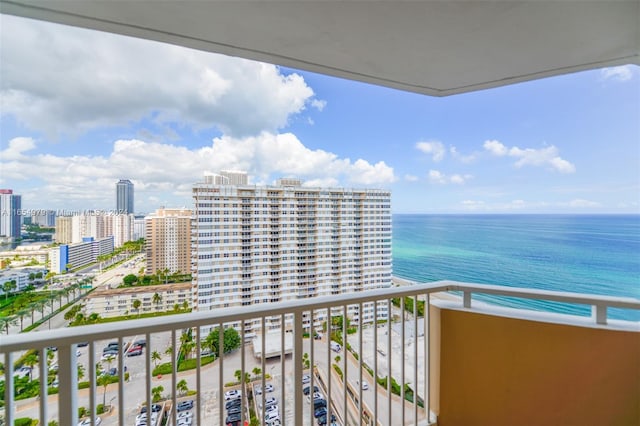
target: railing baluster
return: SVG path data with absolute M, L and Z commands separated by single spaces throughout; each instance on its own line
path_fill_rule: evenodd
M 424 403 L 427 420 L 427 424 L 430 424 L 430 354 L 431 350 L 430 333 L 430 296 L 427 292 L 425 295 L 424 322 L 424 331 L 423 335 L 424 351 L 423 361 L 424 365 L 423 367 L 424 373 Z
M 171 381 L 172 385 L 170 390 L 171 395 L 172 406 L 170 420 L 169 420 L 171 424 L 176 424 L 177 420 L 176 409 L 176 393 L 177 373 L 178 361 L 177 352 L 178 354 L 177 347 L 178 343 L 176 339 L 176 329 L 174 328 L 171 333 L 172 365 L 172 372 Z M 149 419 L 152 412 L 151 407 L 149 407 L 148 413 Z
M 592 317 L 596 318 L 595 319 L 595 323 L 605 325 L 607 324 L 607 305 L 601 304 L 594 304 L 596 305 L 592 305 Z
M 147 378 L 145 386 L 145 398 L 147 410 L 147 419 L 151 420 L 152 406 L 152 386 L 153 372 L 151 368 L 151 352 L 152 347 L 151 342 L 150 333 L 146 333 L 146 339 L 147 351 L 145 363 Z
M 195 412 L 196 422 L 198 425 L 202 425 L 201 417 L 202 405 L 202 394 L 201 381 L 202 343 L 202 329 L 203 328 L 199 327 L 194 328 L 196 335 L 196 404 Z
M 241 399 L 246 400 L 248 395 L 246 389 L 246 384 L 245 375 L 246 371 L 245 358 L 245 320 L 242 320 L 240 323 L 241 328 L 240 332 L 241 364 L 241 377 L 240 381 L 241 395 Z M 244 410 L 241 410 L 241 424 L 245 424 L 244 423 L 246 419 Z
M 466 308 L 471 308 L 472 293 L 469 291 L 463 291 L 463 307 Z
M 347 320 L 348 306 L 343 304 L 342 321 L 342 370 L 343 374 L 342 378 L 343 384 L 343 415 L 345 424 L 349 424 L 347 413 L 347 381 L 348 373 L 347 368 L 348 348 L 347 331 L 346 324 Z
M 393 304 L 391 298 L 386 300 L 389 311 L 389 319 L 387 322 L 387 346 L 386 350 L 387 356 L 387 406 L 388 412 L 387 425 L 392 425 L 392 399 L 391 376 L 391 366 L 393 349 L 392 344 L 392 308 Z
M 327 415 L 328 422 L 329 424 L 332 413 L 338 416 L 338 412 L 334 413 L 331 402 L 332 400 L 332 385 L 331 387 L 332 380 L 331 380 L 333 368 L 331 362 L 331 351 L 330 347 L 331 335 L 331 308 L 329 305 L 326 309 L 326 319 L 327 329 L 324 331 L 327 342 L 326 348 L 327 354 L 327 402 L 328 400 Z
M 120 425 L 125 425 L 125 407 L 124 384 L 124 359 L 126 355 L 124 336 L 120 336 L 118 340 L 119 345 L 118 368 L 118 401 L 119 405 L 118 416 Z
M 14 379 L 14 359 L 13 352 L 5 352 L 4 360 L 5 392 L 4 398 L 5 404 L 5 420 L 8 425 L 13 425 L 15 420 Z
M 281 347 L 280 366 L 281 388 L 281 392 L 282 410 L 283 412 L 281 420 L 282 426 L 285 426 L 286 422 L 285 407 L 285 368 L 285 360 L 286 356 L 285 349 L 285 316 L 286 315 L 282 314 L 280 320 L 280 331 Z
M 313 391 L 315 383 L 314 364 L 314 340 L 312 340 L 312 336 L 314 323 L 314 309 L 309 312 L 309 354 L 310 376 L 310 401 L 309 420 L 310 424 L 313 424 L 314 414 L 314 404 Z M 296 377 L 296 379 L 301 381 L 302 377 Z M 328 402 L 330 400 L 327 394 Z
M 374 392 L 374 425 L 378 425 L 378 385 L 377 381 L 378 373 L 378 353 L 377 349 L 378 343 L 377 339 L 378 329 L 378 301 L 373 301 L 374 313 L 373 343 L 373 386 L 372 388 Z
M 362 399 L 363 385 L 363 372 L 362 374 L 363 366 L 362 367 L 363 359 L 363 353 L 364 355 L 362 340 L 362 331 L 364 323 L 363 319 L 364 317 L 363 305 L 361 301 L 358 306 L 358 331 L 358 364 L 359 368 L 358 373 L 358 408 L 359 416 L 362 420 L 363 416 L 363 403 Z
M 97 404 L 96 400 L 97 396 L 97 378 L 95 348 L 95 342 L 90 342 L 88 346 L 88 358 L 89 362 L 88 377 L 90 385 L 89 396 L 89 409 L 91 413 L 97 413 Z
M 48 421 L 47 417 L 48 395 L 48 354 L 49 350 L 47 348 L 43 348 L 39 353 L 39 364 L 40 390 L 39 394 L 40 396 L 40 401 L 45 401 L 45 403 L 40 403 L 39 411 L 40 419 L 40 424 L 46 425 Z
M 402 413 L 401 417 L 402 421 L 401 425 L 405 425 L 405 362 L 406 364 L 405 355 L 405 344 L 406 340 L 405 333 L 405 296 L 400 297 L 401 309 L 401 335 L 400 339 L 401 345 L 401 360 L 400 367 L 401 365 L 400 382 L 401 388 L 400 392 Z
M 294 425 L 303 425 L 303 407 L 302 402 L 304 395 L 302 391 L 302 386 L 300 378 L 302 377 L 302 356 L 303 346 L 302 342 L 303 330 L 303 318 L 302 311 L 298 309 L 294 311 L 293 325 L 294 335 L 293 373 L 294 371 L 294 395 L 296 396 L 294 400 Z
M 219 424 L 223 426 L 224 412 L 223 410 L 224 406 L 223 400 L 224 402 L 224 324 L 220 321 L 218 328 L 218 343 L 219 377 L 219 387 L 218 391 L 219 411 Z
M 66 396 L 63 398 L 58 398 L 59 412 L 59 420 L 61 425 L 74 425 L 78 423 L 77 379 L 77 357 L 76 355 L 77 347 L 74 343 L 70 345 L 63 345 L 58 348 L 59 372 L 59 394 Z
M 418 314 L 419 300 L 417 294 L 413 299 L 413 330 L 413 345 L 414 349 L 413 370 L 413 386 L 414 424 L 417 425 L 418 423 L 418 403 L 417 405 L 418 397 L 418 366 L 419 368 L 418 359 Z

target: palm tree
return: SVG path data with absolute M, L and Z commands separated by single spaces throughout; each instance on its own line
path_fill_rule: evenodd
M 104 360 L 107 364 L 107 370 L 110 370 L 111 366 L 111 363 L 115 360 L 115 356 L 111 355 L 108 355 L 109 356 L 105 357 L 105 360 Z
M 26 356 L 23 360 L 23 364 L 30 368 L 30 370 L 32 370 L 35 365 L 39 362 L 38 356 L 34 353 L 30 353 L 30 354 Z M 32 375 L 31 371 L 29 373 L 29 381 L 31 381 Z
M 82 364 L 78 364 L 77 367 L 77 378 L 78 382 L 82 380 L 84 378 L 85 374 L 85 368 Z
M 41 319 L 43 319 L 45 309 L 48 303 L 46 300 L 42 299 L 41 299 L 34 302 L 35 308 L 35 309 L 41 313 Z
M 152 301 L 156 306 L 156 310 L 159 310 L 159 306 L 162 301 L 162 297 L 159 293 L 155 292 L 153 296 Z
M 176 385 L 176 390 L 182 395 L 186 395 L 188 391 L 187 381 L 185 379 L 181 379 Z
M 161 355 L 155 350 L 151 353 L 151 360 L 155 362 L 154 368 L 156 368 L 158 364 L 158 363 L 161 359 Z
M 107 405 L 106 404 L 106 392 L 107 388 L 110 383 L 110 376 L 109 376 L 105 374 L 100 376 L 99 376 L 96 381 L 99 386 L 103 386 L 103 406 Z
M 24 328 L 23 325 L 23 320 L 25 316 L 29 315 L 29 310 L 25 309 L 21 309 L 16 312 L 16 316 L 19 317 L 20 321 L 20 328 L 22 332 Z
M 163 386 L 158 386 L 153 388 L 152 387 L 151 393 L 152 391 L 152 400 L 153 402 L 157 402 L 161 399 L 161 395 L 164 390 Z
M 138 299 L 134 299 L 132 303 L 132 307 L 137 311 L 139 317 L 139 314 L 140 316 L 139 309 L 141 305 L 141 301 Z
M 15 317 L 5 316 L 7 317 L 0 317 L 0 329 L 5 329 L 5 332 L 8 336 L 9 332 L 9 327 L 17 324 L 16 319 Z
M 261 368 L 257 367 L 254 367 L 252 371 L 254 375 L 254 376 L 258 376 L 260 375 L 262 371 Z

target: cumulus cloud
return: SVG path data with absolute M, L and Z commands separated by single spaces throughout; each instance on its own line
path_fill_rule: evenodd
M 497 140 L 489 140 L 484 142 L 483 146 L 485 150 L 495 156 L 508 156 L 518 159 L 514 164 L 518 169 L 524 166 L 549 166 L 557 171 L 561 173 L 575 173 L 575 167 L 573 164 L 559 156 L 559 150 L 554 146 L 550 146 L 537 149 L 530 148 L 522 149 L 516 146 L 509 148 Z
M 612 67 L 602 69 L 600 73 L 602 79 L 607 80 L 612 80 L 621 82 L 625 82 L 631 80 L 633 76 L 631 65 L 626 65 L 622 66 Z
M 136 186 L 136 199 L 141 199 L 140 208 L 155 209 L 160 199 L 166 205 L 190 205 L 192 184 L 202 181 L 204 171 L 245 170 L 257 182 L 271 182 L 277 177 L 294 176 L 305 180 L 306 185 L 321 186 L 382 187 L 395 181 L 393 168 L 382 161 L 371 163 L 363 159 L 351 160 L 323 150 L 312 150 L 306 147 L 292 133 L 278 134 L 264 132 L 257 136 L 238 138 L 226 135 L 214 139 L 211 145 L 193 149 L 165 143 L 148 142 L 136 139 L 115 141 L 111 154 L 104 156 L 75 156 L 67 157 L 48 154 L 28 154 L 37 144 L 30 138 L 18 138 L 11 140 L 2 154 L 3 177 L 14 181 L 38 179 L 24 195 L 24 206 L 57 208 L 66 206 L 70 199 L 82 203 L 82 208 L 110 208 L 114 202 L 115 182 L 123 176 L 130 178 Z M 156 202 L 146 206 L 144 200 Z
M 286 127 L 291 116 L 300 113 L 309 105 L 318 110 L 324 108 L 326 102 L 314 98 L 314 92 L 299 74 L 283 74 L 277 66 L 144 40 L 8 16 L 3 16 L 0 92 L 2 114 L 10 114 L 29 129 L 42 132 L 49 137 L 76 136 L 92 129 L 107 126 L 120 126 L 147 119 L 161 124 L 175 122 L 198 129 L 216 127 L 226 134 L 241 137 L 267 131 L 273 132 Z
M 449 176 L 437 170 L 429 170 L 428 176 L 430 183 L 443 184 L 451 183 L 454 184 L 463 184 L 474 176 L 471 175 L 466 175 L 454 174 Z
M 437 141 L 422 141 L 416 143 L 416 148 L 424 153 L 432 156 L 433 161 L 438 162 L 444 158 L 446 151 L 444 146 L 441 142 Z

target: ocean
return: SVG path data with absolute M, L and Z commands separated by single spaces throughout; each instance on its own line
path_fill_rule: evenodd
M 398 277 L 419 282 L 445 280 L 602 295 L 640 298 L 640 215 L 393 215 L 393 274 Z M 475 295 L 477 299 L 500 305 L 574 314 L 590 316 L 590 307 L 549 302 Z M 640 312 L 626 309 L 609 309 L 609 318 L 640 321 Z

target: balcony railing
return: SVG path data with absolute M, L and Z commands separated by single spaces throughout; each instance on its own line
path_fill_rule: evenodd
M 325 400 L 327 425 L 335 415 L 335 424 L 366 424 L 377 425 L 432 424 L 436 419 L 430 409 L 430 301 L 435 293 L 459 292 L 462 297 L 452 300 L 460 309 L 472 310 L 472 295 L 485 294 L 592 306 L 591 322 L 598 327 L 609 328 L 607 308 L 640 309 L 640 301 L 633 299 L 447 282 L 421 284 L 332 296 L 217 310 L 4 336 L 0 342 L 0 352 L 4 356 L 5 422 L 12 425 L 17 417 L 35 417 L 44 425 L 54 418 L 61 425 L 77 425 L 80 407 L 85 407 L 91 419 L 100 416 L 102 425 L 134 425 L 143 406 L 159 405 L 158 419 L 167 418 L 167 424 L 207 425 L 242 424 L 254 415 L 259 419 L 278 417 L 282 425 L 316 425 L 321 402 L 315 403 L 312 390 L 308 403 L 304 388 L 318 386 L 317 400 Z M 18 399 L 23 389 L 17 389 L 18 374 L 13 367 L 16 360 L 32 349 L 37 351 L 38 359 L 28 381 L 39 379 L 39 396 L 26 401 Z M 225 393 L 238 389 L 242 396 L 240 413 L 234 418 L 227 413 Z M 234 326 L 238 331 L 241 341 L 238 348 L 228 353 L 224 347 L 224 328 Z M 210 363 L 206 339 L 216 327 L 221 356 Z M 99 350 L 110 341 L 118 342 L 118 357 L 100 360 Z M 116 366 L 114 384 L 108 384 L 98 372 L 99 363 Z M 136 340 L 145 340 L 142 356 L 129 357 L 123 349 Z M 152 374 L 159 356 L 170 364 L 167 374 Z M 185 353 L 193 354 L 192 369 L 178 371 Z M 194 400 L 192 410 L 178 411 L 179 403 L 186 400 Z M 53 388 L 52 363 L 57 363 L 59 383 Z M 268 399 L 277 399 L 276 415 L 269 414 Z M 78 386 L 79 372 L 87 377 L 88 387 Z M 105 414 L 97 414 L 100 401 L 111 409 Z M 256 392 L 256 386 L 265 389 L 268 384 L 274 385 L 274 392 Z M 356 327 L 341 319 L 349 317 L 363 326 Z M 190 340 L 182 335 L 192 335 L 191 350 L 182 351 Z M 48 353 L 57 348 L 53 361 Z M 191 418 L 190 423 L 178 419 Z

